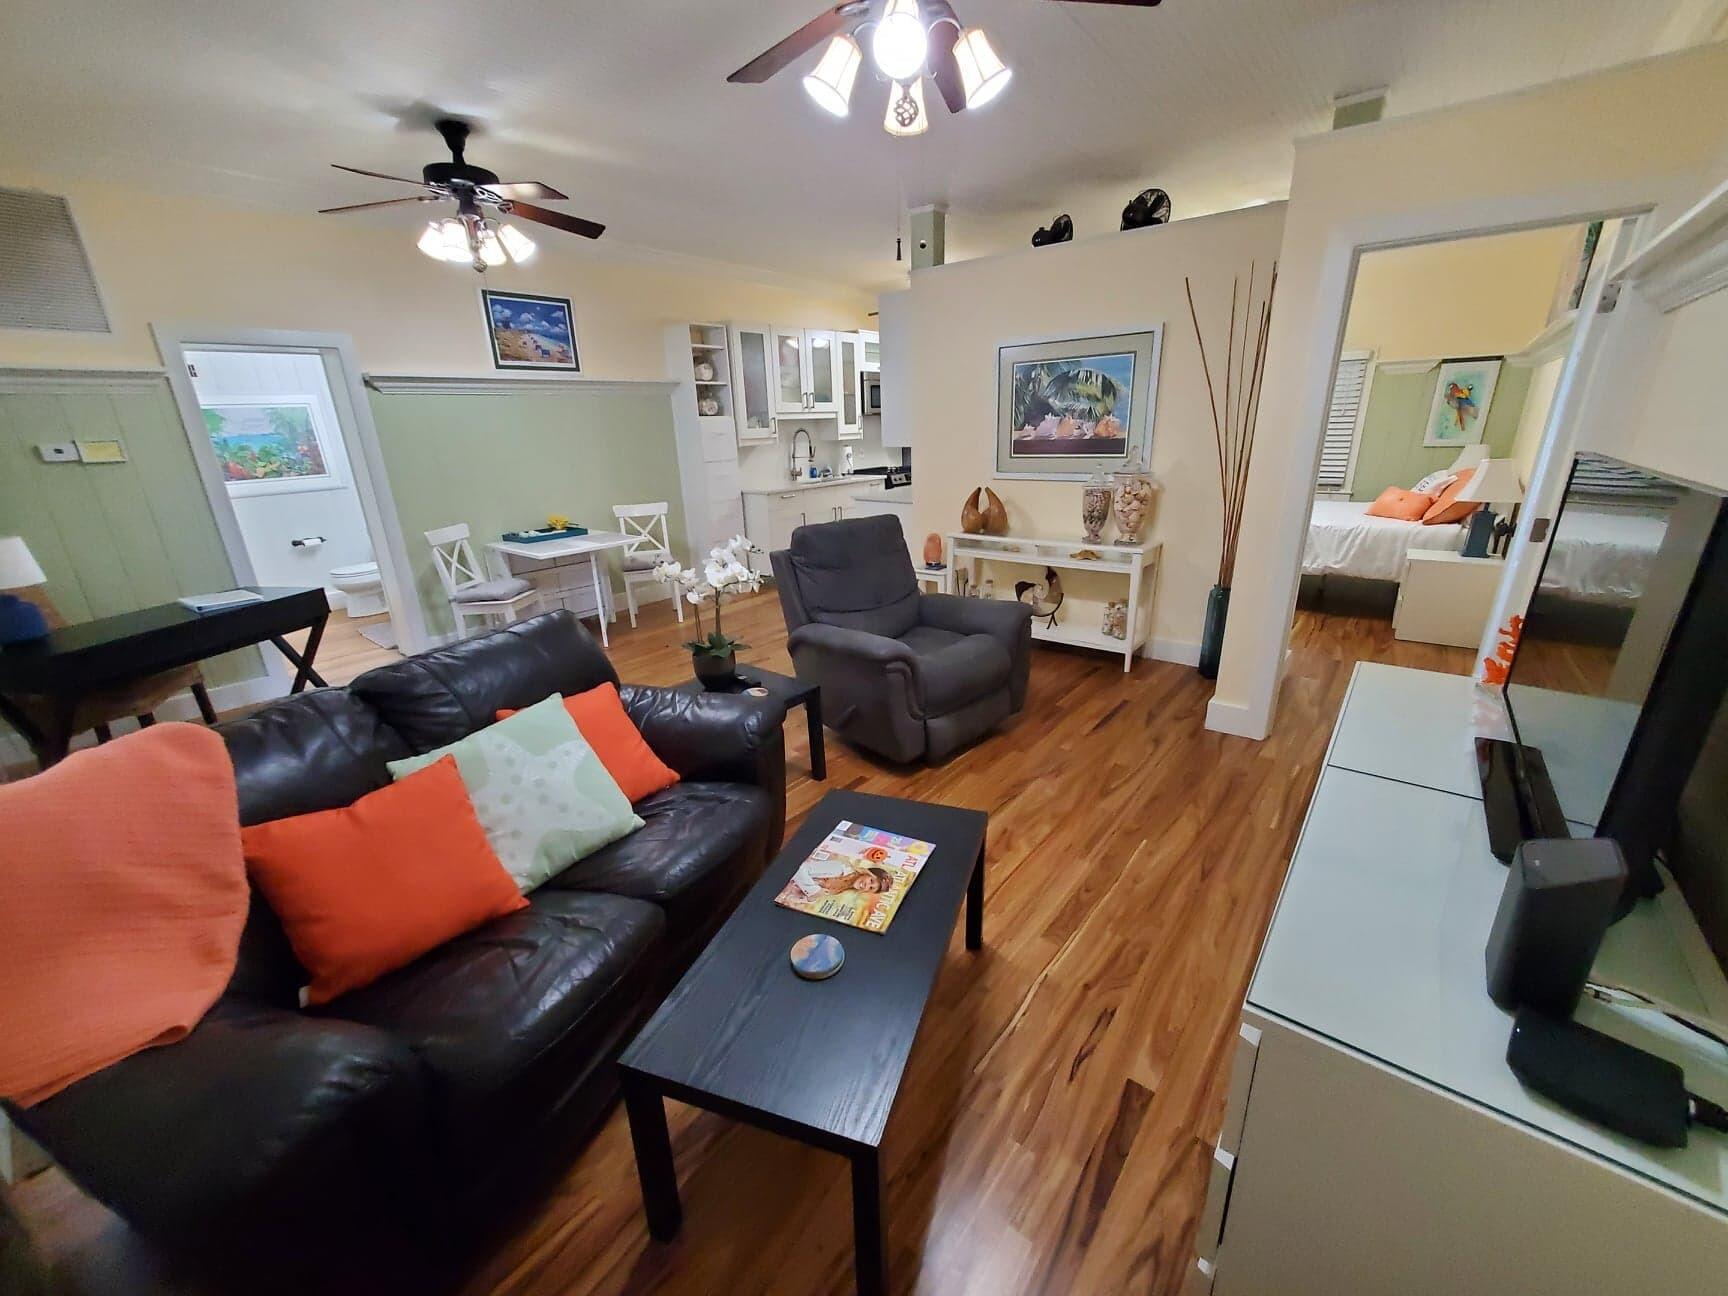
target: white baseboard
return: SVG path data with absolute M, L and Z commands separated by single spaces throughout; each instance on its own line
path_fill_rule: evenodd
M 271 700 L 286 693 L 287 683 L 266 675 L 215 687 L 209 690 L 213 706 L 220 712 Z M 34 756 L 23 737 L 8 727 L 0 726 L 0 764 L 33 764 Z M 159 720 L 200 720 L 197 705 L 189 693 L 182 693 L 163 703 L 155 712 Z M 96 744 L 94 732 L 86 732 L 76 737 L 72 745 L 75 750 Z M 121 721 L 127 732 L 133 727 L 129 722 Z
M 1174 663 L 1193 667 L 1199 664 L 1201 647 L 1200 643 L 1153 637 L 1142 650 L 1140 655 L 1146 658 Z
M 1267 728 L 1262 724 L 1256 723 L 1247 705 L 1227 701 L 1214 697 L 1207 705 L 1205 727 L 1213 731 L 1262 741 L 1267 735 Z

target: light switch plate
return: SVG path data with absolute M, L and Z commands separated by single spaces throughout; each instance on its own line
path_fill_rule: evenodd
M 35 448 L 40 458 L 45 462 L 77 462 L 79 458 L 78 450 L 74 442 L 61 442 L 59 443 L 38 443 Z

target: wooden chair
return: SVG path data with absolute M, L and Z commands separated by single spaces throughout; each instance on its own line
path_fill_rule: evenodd
M 519 619 L 524 608 L 540 609 L 540 593 L 528 581 L 515 577 L 492 579 L 484 577 L 472 549 L 468 524 L 460 523 L 423 533 L 432 550 L 435 564 L 461 638 L 469 635 L 468 618 L 477 618 L 483 628 L 491 617 L 500 617 L 506 625 Z
M 77 703 L 70 728 L 73 735 L 92 729 L 101 743 L 113 738 L 112 724 L 127 717 L 134 718 L 141 729 L 155 723 L 154 710 L 176 695 L 189 689 L 205 724 L 214 725 L 219 721 L 199 665 L 190 665 L 156 674 L 84 696 Z M 40 732 L 56 727 L 54 703 L 48 698 L 25 694 L 8 698 Z M 40 587 L 12 591 L 39 606 L 52 630 L 67 624 L 47 594 Z
M 653 571 L 656 565 L 672 558 L 667 529 L 668 502 L 613 506 L 622 533 L 632 542 L 623 552 L 621 564 L 627 604 L 632 628 L 637 626 L 637 607 L 633 592 L 636 584 L 659 583 Z M 683 600 L 674 588 L 673 601 L 678 622 L 683 623 Z

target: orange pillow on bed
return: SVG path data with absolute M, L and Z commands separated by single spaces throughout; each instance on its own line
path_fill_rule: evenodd
M 481 924 L 525 907 L 528 903 L 495 854 L 478 819 L 452 757 L 448 756 L 347 806 L 242 828 L 240 836 L 248 870 L 279 919 L 300 962 L 312 975 L 307 1003 L 317 1006 L 371 982 Z
M 1457 495 L 1473 477 L 1474 469 L 1464 469 L 1445 489 L 1421 517 L 1421 521 L 1426 525 L 1459 523 L 1470 517 L 1482 504 L 1476 502 L 1462 502 L 1457 500 Z
M 680 780 L 679 774 L 659 759 L 625 710 L 615 685 L 607 683 L 582 693 L 564 698 L 564 705 L 580 732 L 627 799 L 633 803 L 652 793 L 671 786 Z M 516 713 L 513 709 L 498 710 L 495 718 L 501 721 Z
M 1432 496 L 1396 487 L 1387 487 L 1367 508 L 1365 515 L 1403 521 L 1420 521 L 1436 499 Z

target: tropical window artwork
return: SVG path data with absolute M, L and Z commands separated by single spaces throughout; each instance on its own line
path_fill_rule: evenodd
M 1147 332 L 1010 346 L 999 349 L 999 399 L 997 437 L 997 476 L 1084 480 L 1095 470 L 1108 471 L 1146 462 L 1156 390 L 1160 329 Z
M 216 402 L 200 406 L 220 473 L 232 493 L 263 493 L 275 489 L 335 486 L 311 400 L 274 399 L 258 402 Z

